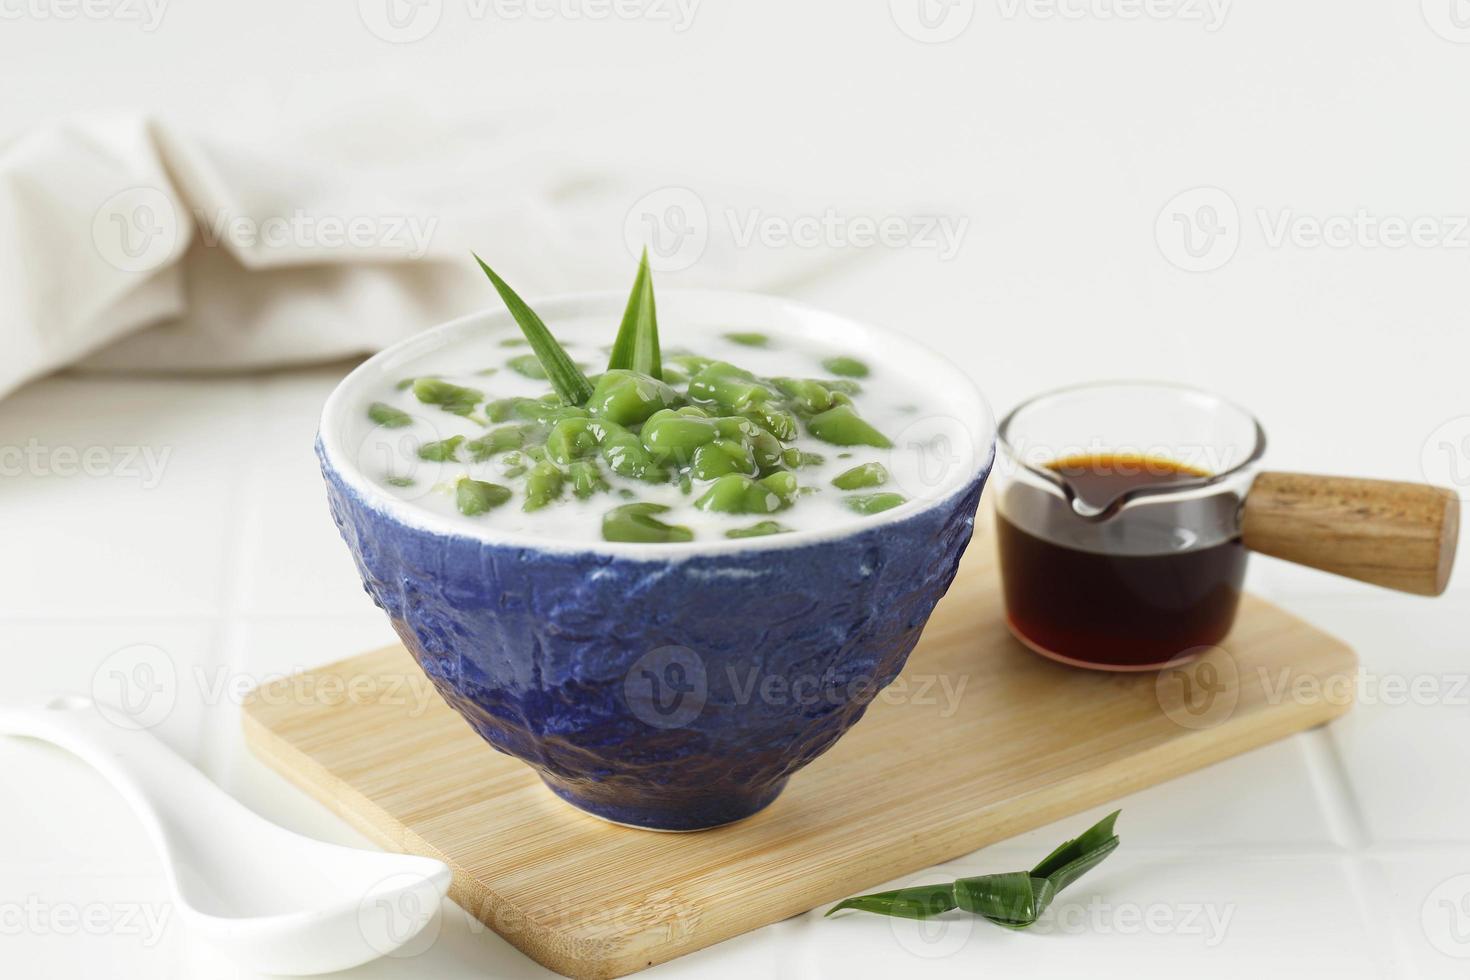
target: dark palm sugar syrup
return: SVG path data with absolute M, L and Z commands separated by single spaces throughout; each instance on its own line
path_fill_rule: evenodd
M 1192 542 L 1168 526 L 1168 504 L 1151 504 L 1150 524 L 1127 530 L 1120 540 L 1127 548 L 1080 548 L 1061 531 L 1042 537 L 997 514 L 997 530 L 1007 610 L 1011 628 L 1026 644 L 1058 660 L 1115 669 L 1148 669 L 1166 664 L 1199 647 L 1218 644 L 1230 630 L 1240 596 L 1247 555 L 1238 535 L 1213 543 Z M 1123 454 L 1097 454 L 1071 457 L 1048 464 L 1086 504 L 1099 509 L 1136 488 L 1192 483 L 1210 474 L 1164 458 Z M 1130 521 L 1127 510 L 1105 520 Z

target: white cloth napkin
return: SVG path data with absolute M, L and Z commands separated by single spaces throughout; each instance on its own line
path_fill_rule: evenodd
M 659 284 L 782 291 L 861 255 L 826 243 L 771 246 L 752 231 L 761 215 L 801 216 L 789 203 L 743 190 L 694 185 L 648 173 L 606 173 L 547 143 L 513 139 L 489 127 L 462 132 L 404 117 L 366 116 L 310 132 L 234 138 L 191 132 L 142 116 L 74 119 L 37 131 L 0 150 L 0 397 L 32 378 L 68 365 L 101 370 L 181 371 L 261 368 L 368 353 L 443 320 L 497 302 L 468 254 L 474 248 L 523 294 L 631 286 L 639 246 L 649 243 Z

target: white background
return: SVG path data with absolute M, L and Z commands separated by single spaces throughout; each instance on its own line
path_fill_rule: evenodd
M 1217 388 L 1257 411 L 1269 431 L 1271 466 L 1442 482 L 1470 491 L 1470 330 L 1467 323 L 1470 5 L 1458 0 L 1110 4 L 932 1 L 924 28 L 915 0 L 704 0 L 681 31 L 672 4 L 629 19 L 558 2 L 534 8 L 426 0 L 413 42 L 383 40 L 383 3 L 173 0 L 150 31 L 143 5 L 0 0 L 0 143 L 66 113 L 142 109 L 196 128 L 330 127 L 340 113 L 406 106 L 449 127 L 482 127 L 509 147 L 558 145 L 592 171 L 651 166 L 695 192 L 706 182 L 773 189 L 775 223 L 792 228 L 831 205 L 844 220 L 927 213 L 965 224 L 959 250 L 875 246 L 839 274 L 786 284 L 784 292 L 904 330 L 950 353 L 984 388 L 998 412 L 1042 387 L 1108 376 L 1159 376 Z M 1022 972 L 1123 977 L 1177 975 L 1461 976 L 1470 963 L 1469 694 L 1464 689 L 1470 589 L 1462 575 L 1444 600 L 1409 599 L 1258 559 L 1251 585 L 1356 645 L 1372 677 L 1431 678 L 1434 695 L 1411 704 L 1371 695 L 1346 720 L 1123 801 L 1123 847 L 1076 896 L 1114 903 L 1081 928 L 1022 935 L 958 924 L 926 939 L 876 918 L 798 918 L 653 970 L 651 976 Z M 343 365 L 264 376 L 153 380 L 61 376 L 35 383 L 0 403 L 0 445 L 147 446 L 169 453 L 162 480 L 8 472 L 0 483 L 0 643 L 10 700 L 64 687 L 86 690 L 111 652 L 138 642 L 163 647 L 188 683 L 159 734 L 252 806 L 297 830 L 346 841 L 354 835 L 243 751 L 231 683 L 338 658 L 390 638 L 328 521 L 309 449 L 316 411 Z M 232 969 L 170 925 L 158 940 L 120 927 L 89 936 L 17 919 L 12 908 L 160 910 L 158 867 L 121 805 L 84 767 L 40 746 L 0 742 L 0 969 L 6 976 L 233 977 Z M 361 977 L 544 975 L 502 941 L 452 912 L 428 952 L 363 968 Z M 910 878 L 912 882 L 1026 866 L 1094 813 Z M 1313 243 L 1311 229 L 1362 213 L 1374 220 L 1332 245 Z M 1231 917 L 1220 937 L 1180 924 L 1194 906 Z M 1420 242 L 1395 247 L 1394 224 L 1419 221 Z M 1163 927 L 1135 926 L 1125 909 L 1154 910 Z

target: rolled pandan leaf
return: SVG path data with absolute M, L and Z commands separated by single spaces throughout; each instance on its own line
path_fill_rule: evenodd
M 1034 877 L 1024 871 L 958 879 L 953 885 L 957 906 L 965 911 L 980 915 L 998 924 L 1013 928 L 1024 928 L 1032 925 L 1051 903 L 1057 892 L 1051 881 L 1042 877 Z
M 1110 841 L 1072 861 L 1047 876 L 1056 886 L 1058 891 L 1070 885 L 1099 864 L 1119 846 L 1119 841 L 1115 836 Z
M 1114 826 L 1120 811 L 1113 811 L 1078 837 L 1062 844 L 1032 869 L 1031 875 L 1049 878 L 1059 891 L 1071 884 L 1088 871 L 1095 867 L 1118 847 L 1119 840 L 1114 831 Z
M 841 901 L 827 912 L 827 917 L 843 909 L 853 909 L 898 917 L 914 919 L 924 919 L 941 914 L 957 907 L 955 891 L 953 885 L 923 885 L 854 897 Z
M 964 878 L 945 886 L 937 885 L 855 897 L 838 904 L 828 914 L 843 908 L 854 908 L 891 915 L 904 915 L 914 918 L 926 917 L 912 905 L 905 910 L 895 909 L 895 896 L 921 891 L 925 887 L 932 889 L 951 889 L 954 906 L 1008 928 L 1023 929 L 1035 923 L 1061 891 L 1103 860 L 1118 847 L 1119 840 L 1112 830 L 1119 811 L 1114 811 L 1079 837 L 1059 846 L 1030 872 L 1016 872 Z

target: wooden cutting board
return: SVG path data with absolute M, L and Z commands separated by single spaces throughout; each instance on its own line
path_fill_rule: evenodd
M 1350 648 L 1264 601 L 1246 596 L 1235 629 L 1223 646 L 1193 666 L 1157 674 L 1109 674 L 1070 669 L 1026 651 L 1004 628 L 992 542 L 977 535 L 958 577 L 939 606 L 902 676 L 834 748 L 796 775 L 773 806 L 744 822 L 700 833 L 669 834 L 614 827 L 555 799 L 527 766 L 490 748 L 436 696 L 401 645 L 365 654 L 259 688 L 245 704 L 244 723 L 249 744 L 266 761 L 384 847 L 442 858 L 454 869 L 453 899 L 533 959 L 571 978 L 619 977 L 858 892 L 1326 721 L 1346 710 L 1357 659 Z M 1327 692 L 1327 696 L 1292 697 L 1292 690 Z

